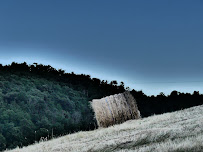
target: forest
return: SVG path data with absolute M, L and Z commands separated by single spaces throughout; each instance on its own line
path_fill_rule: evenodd
M 115 80 L 110 82 L 96 78 L 91 78 L 91 75 L 80 74 L 76 74 L 73 72 L 67 73 L 63 70 L 54 68 L 49 65 L 45 65 L 34 63 L 29 66 L 26 62 L 22 63 L 13 63 L 9 65 L 0 65 L 0 150 L 9 149 L 28 145 L 38 141 L 43 138 L 49 139 L 71 133 L 83 130 L 91 130 L 97 128 L 96 122 L 94 118 L 94 114 L 90 106 L 89 101 L 96 98 L 98 99 L 110 95 L 123 92 L 129 88 L 125 86 L 124 82 L 119 83 Z M 203 95 L 196 91 L 191 94 L 189 93 L 182 93 L 175 90 L 171 92 L 171 94 L 166 96 L 162 92 L 156 96 L 147 96 L 141 91 L 137 91 L 133 89 L 131 93 L 135 98 L 142 116 L 143 117 L 147 117 L 152 115 L 175 111 L 186 108 L 203 104 Z

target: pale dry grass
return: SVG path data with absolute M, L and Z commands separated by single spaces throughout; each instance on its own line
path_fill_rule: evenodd
M 176 112 L 157 115 L 142 119 L 138 120 L 131 120 L 119 125 L 117 125 L 107 128 L 102 128 L 97 130 L 85 132 L 80 132 L 72 134 L 55 139 L 49 141 L 43 142 L 19 149 L 15 149 L 8 152 L 72 152 L 94 152 L 98 151 L 101 152 L 103 151 L 108 152 L 115 151 L 124 152 L 128 151 L 135 152 L 203 152 L 203 105 L 195 107 Z

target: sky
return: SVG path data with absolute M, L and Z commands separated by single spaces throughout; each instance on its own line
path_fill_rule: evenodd
M 97 0 L 62 0 L 58 1 L 54 0 L 0 0 L 0 64 L 9 64 L 14 61 L 20 63 L 26 61 L 29 65 L 35 62 L 53 66 L 55 69 L 63 69 L 67 72 L 74 72 L 78 74 L 88 74 L 94 77 L 109 81 L 116 80 L 119 82 L 123 82 L 132 89 L 141 90 L 148 95 L 156 95 L 163 91 L 167 95 L 174 90 L 191 93 L 196 90 L 203 94 L 203 24 L 203 1 L 181 0 L 177 1 L 173 0 L 149 0 L 139 1 L 129 0 L 125 1 L 121 0 L 105 0 L 101 1 Z

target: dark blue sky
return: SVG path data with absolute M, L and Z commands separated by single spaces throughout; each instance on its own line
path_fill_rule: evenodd
M 30 63 L 36 62 L 51 65 L 56 68 L 61 68 L 66 70 L 66 72 L 84 73 L 101 79 L 124 81 L 131 89 L 142 90 L 147 94 L 157 94 L 162 91 L 167 94 L 174 89 L 179 91 L 190 92 L 197 90 L 203 93 L 203 11 L 203 2 L 190 0 L 168 1 L 159 0 L 139 1 L 130 0 L 126 1 L 114 0 L 109 1 L 85 0 L 59 0 L 61 1 L 53 0 L 1 0 L 0 5 L 0 62 L 4 64 L 9 64 L 13 61 Z

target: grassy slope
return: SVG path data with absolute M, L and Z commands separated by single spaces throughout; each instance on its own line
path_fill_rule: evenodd
M 203 150 L 203 105 L 195 107 L 176 112 L 159 115 L 152 116 L 141 120 L 132 120 L 119 125 L 112 126 L 112 127 L 85 132 L 81 132 L 65 136 L 55 139 L 48 141 L 43 142 L 20 149 L 16 149 L 8 152 L 54 152 L 58 151 L 63 152 L 78 151 L 76 152 L 97 151 L 118 151 L 122 152 L 127 151 L 135 151 L 139 152 L 154 151 L 154 152 L 161 151 L 159 152 L 178 151 L 190 152 L 192 151 L 199 152 Z

